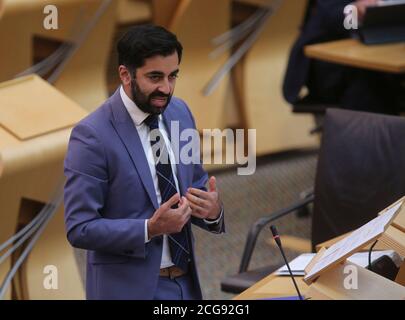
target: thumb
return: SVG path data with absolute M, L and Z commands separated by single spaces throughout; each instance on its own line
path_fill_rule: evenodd
M 186 198 L 183 196 L 180 201 L 180 206 L 178 207 L 183 209 L 189 206 L 189 202 L 188 202 L 187 198 Z
M 217 191 L 216 182 L 216 178 L 214 176 L 211 176 L 210 180 L 209 178 L 209 191 L 212 192 Z

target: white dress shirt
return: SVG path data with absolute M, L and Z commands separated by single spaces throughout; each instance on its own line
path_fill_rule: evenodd
M 150 128 L 142 122 L 151 114 L 141 111 L 136 105 L 126 94 L 122 86 L 120 88 L 120 93 L 122 101 L 135 125 L 146 156 L 153 181 L 159 207 L 162 201 L 156 172 L 156 168 L 149 137 Z M 159 129 L 161 132 L 165 142 L 169 155 L 175 183 L 177 191 L 180 194 L 177 176 L 177 169 L 175 163 L 175 159 L 164 123 L 160 114 L 159 116 Z M 167 235 L 163 235 L 163 247 L 162 258 L 160 267 L 165 268 L 174 265 L 171 258 L 168 239 Z M 147 224 L 148 218 L 145 221 L 145 243 L 150 242 L 148 235 Z M 218 223 L 221 218 L 223 213 L 223 208 L 219 217 L 216 221 L 209 221 L 204 219 L 205 223 L 210 224 Z

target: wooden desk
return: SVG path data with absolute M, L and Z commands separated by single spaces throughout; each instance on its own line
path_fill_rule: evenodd
M 293 285 L 291 278 L 287 276 L 279 276 L 273 273 L 272 273 L 255 284 L 234 298 L 236 300 L 245 300 L 260 299 L 293 296 L 297 295 L 296 291 Z M 351 233 L 347 233 L 324 242 L 316 246 L 316 250 L 319 251 L 323 247 L 328 248 Z M 297 276 L 295 278 L 302 295 L 305 295 L 309 288 L 309 286 L 303 281 L 303 277 Z M 389 250 L 391 248 L 383 243 L 378 242 L 374 249 L 377 250 Z M 369 245 L 362 250 L 367 252 L 370 246 Z M 317 294 L 316 299 L 321 299 L 325 298 L 318 295 Z M 311 296 L 315 297 L 312 291 Z
M 400 43 L 377 45 L 365 45 L 354 39 L 346 39 L 329 42 L 305 46 L 304 51 L 306 56 L 312 58 L 339 64 L 378 71 L 394 73 L 405 73 L 405 43 Z
M 240 294 L 233 298 L 235 300 L 248 300 L 261 299 L 283 297 L 292 296 L 296 296 L 297 294 L 291 279 L 289 276 L 278 276 L 274 274 L 270 274 L 270 275 L 261 280 Z M 305 295 L 305 293 L 309 288 L 307 284 L 303 281 L 303 277 L 296 276 L 295 279 L 302 295 Z

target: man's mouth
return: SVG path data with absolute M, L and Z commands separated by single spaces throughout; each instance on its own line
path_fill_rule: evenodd
M 151 99 L 151 101 L 155 106 L 160 107 L 164 107 L 166 105 L 167 101 L 167 97 L 155 97 Z

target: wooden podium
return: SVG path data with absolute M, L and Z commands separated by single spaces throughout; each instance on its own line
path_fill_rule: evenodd
M 295 276 L 297 283 L 300 290 L 304 295 L 306 299 L 318 300 L 333 299 L 380 299 L 405 299 L 405 261 L 402 265 L 394 282 L 382 277 L 381 276 L 366 269 L 346 261 L 344 256 L 342 259 L 319 274 L 314 281 L 304 281 L 303 276 Z M 297 294 L 289 276 L 279 276 L 274 272 L 258 282 L 254 285 L 235 297 L 236 300 L 263 299 L 268 299 L 293 296 Z M 384 232 L 377 236 L 378 240 L 377 244 L 374 246 L 374 250 L 385 250 L 394 249 L 404 260 L 405 236 L 405 204 L 403 204 L 396 217 L 387 227 Z M 347 238 L 352 233 L 349 233 L 323 243 L 318 255 L 307 268 L 307 273 L 310 271 L 316 261 L 322 256 L 326 249 L 331 247 L 343 239 Z M 347 271 L 356 273 L 358 289 L 354 290 L 345 288 L 345 280 L 347 282 L 350 275 Z M 373 240 L 367 242 L 358 246 L 359 251 L 367 249 Z M 380 214 L 384 213 L 405 199 L 404 197 L 381 212 Z M 351 255 L 350 251 L 347 255 Z
M 383 243 L 384 246 L 393 250 L 397 253 L 404 259 L 405 255 L 405 196 L 379 213 L 379 217 L 367 224 L 367 226 L 378 219 L 383 220 L 384 216 L 395 210 L 394 218 L 386 224 L 383 231 L 374 234 L 372 228 L 368 230 L 363 227 L 356 230 L 331 246 L 328 249 L 322 248 L 307 267 L 304 281 L 309 285 L 309 289 L 305 294 L 306 298 L 316 299 L 389 300 L 405 300 L 405 263 L 403 262 L 399 272 L 394 282 L 371 271 L 347 261 L 346 258 L 359 251 L 364 247 L 371 244 L 376 240 Z M 362 241 L 364 234 L 371 237 Z M 360 229 L 366 230 L 366 232 L 360 233 Z M 351 280 L 356 281 L 353 284 Z
M 2 223 L 0 225 L 0 243 L 3 243 L 32 220 L 49 200 L 55 189 L 63 180 L 63 162 L 71 129 L 72 126 L 87 114 L 82 108 L 39 77 L 32 75 L 0 84 L 0 215 Z M 66 238 L 63 217 L 63 206 L 61 206 L 46 228 L 28 257 L 15 276 L 12 287 L 8 291 L 6 298 L 21 299 L 84 299 L 84 291 L 72 248 Z M 55 266 L 57 270 L 57 289 L 45 289 L 46 266 Z M 0 281 L 2 282 L 12 264 L 18 257 L 18 251 L 0 266 Z

